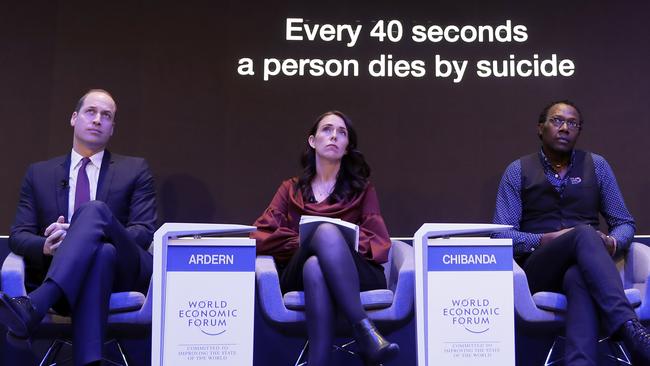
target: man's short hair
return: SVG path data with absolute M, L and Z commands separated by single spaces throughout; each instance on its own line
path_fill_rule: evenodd
M 584 121 L 582 113 L 575 103 L 569 100 L 559 100 L 561 101 L 556 101 L 552 102 L 544 107 L 544 108 L 540 114 L 538 120 L 538 124 L 545 123 L 548 117 L 548 113 L 551 108 L 555 105 L 560 104 L 564 104 L 568 105 L 572 107 L 578 112 L 579 120 L 579 121 L 581 125 L 585 122 Z
M 78 101 L 74 111 L 78 113 L 83 105 L 84 102 L 86 98 L 90 93 L 97 92 L 103 93 L 107 95 L 112 98 L 115 102 L 115 98 L 107 91 L 103 89 L 97 88 L 93 88 L 95 89 L 89 89 Z

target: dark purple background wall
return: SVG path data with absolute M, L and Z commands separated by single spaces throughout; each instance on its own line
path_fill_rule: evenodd
M 78 97 L 89 87 L 103 87 L 114 93 L 118 103 L 117 126 L 110 148 L 120 153 L 147 157 L 157 180 L 161 221 L 192 221 L 250 223 L 263 211 L 281 180 L 298 172 L 298 157 L 307 129 L 317 115 L 329 109 L 339 109 L 350 115 L 358 128 L 361 147 L 373 169 L 372 179 L 378 190 L 385 218 L 392 236 L 410 236 L 424 221 L 490 222 L 497 184 L 506 165 L 517 157 L 539 148 L 534 126 L 540 109 L 550 100 L 571 98 L 582 108 L 586 122 L 579 146 L 605 155 L 615 170 L 627 203 L 638 224 L 638 233 L 650 233 L 648 146 L 650 107 L 650 34 L 647 21 L 650 7 L 647 2 L 510 2 L 457 1 L 383 4 L 374 1 L 332 4 L 291 1 L 270 2 L 258 1 L 143 1 L 107 1 L 91 5 L 81 1 L 41 1 L 3 2 L 0 6 L 0 154 L 4 165 L 0 191 L 0 228 L 7 233 L 14 214 L 21 179 L 28 163 L 68 152 L 71 146 L 70 114 Z M 511 52 L 518 58 L 547 57 L 554 53 L 574 61 L 577 69 L 572 77 L 478 79 L 470 69 L 461 83 L 432 77 L 433 55 L 470 60 L 470 67 L 478 59 L 506 59 Z M 260 67 L 262 58 L 354 58 L 362 61 L 361 74 L 358 78 L 276 77 L 265 83 L 259 73 L 252 78 L 236 74 L 238 58 L 251 57 Z M 412 24 L 500 25 L 508 19 L 528 27 L 526 43 L 413 43 L 406 39 Z M 303 17 L 313 23 L 363 24 L 362 36 L 356 47 L 320 42 L 289 42 L 283 38 L 286 17 Z M 370 78 L 364 70 L 364 63 L 386 52 L 397 58 L 426 60 L 429 72 L 425 78 Z M 400 20 L 405 26 L 405 39 L 397 44 L 379 43 L 367 35 L 375 20 Z

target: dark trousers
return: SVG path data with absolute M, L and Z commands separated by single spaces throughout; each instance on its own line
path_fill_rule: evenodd
M 600 236 L 590 225 L 580 225 L 552 241 L 534 251 L 524 263 L 522 268 L 526 272 L 531 292 L 550 291 L 563 293 L 567 296 L 566 339 L 565 355 L 567 365 L 597 365 L 597 343 L 599 331 L 599 323 L 603 325 L 605 334 L 611 335 L 626 321 L 637 317 L 625 295 L 622 282 L 614 262 L 608 253 Z
M 66 236 L 56 253 L 48 270 L 47 279 L 54 281 L 62 290 L 72 312 L 73 326 L 73 341 L 75 364 L 83 364 L 101 359 L 107 321 L 110 296 L 112 292 L 137 290 L 142 292 L 142 277 L 150 278 L 151 273 L 140 273 L 141 261 L 145 260 L 152 261 L 151 255 L 135 243 L 121 223 L 113 215 L 108 207 L 101 201 L 91 201 L 81 206 L 75 213 Z

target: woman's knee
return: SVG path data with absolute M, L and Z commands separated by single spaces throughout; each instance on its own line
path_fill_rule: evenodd
M 303 273 L 303 281 L 305 287 L 309 286 L 313 286 L 315 284 L 324 284 L 325 282 L 321 267 L 318 258 L 315 256 L 310 256 L 305 262 L 302 269 Z
M 310 244 L 315 251 L 322 247 L 332 248 L 332 246 L 345 244 L 345 240 L 336 225 L 329 223 L 321 223 L 315 230 L 311 238 Z
M 336 225 L 329 223 L 325 222 L 318 225 L 318 226 L 314 231 L 313 237 L 322 237 L 326 238 L 334 236 L 339 236 L 341 235 L 339 230 Z

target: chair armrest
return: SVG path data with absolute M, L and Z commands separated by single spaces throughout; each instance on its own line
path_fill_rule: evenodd
M 153 291 L 153 275 L 150 281 L 147 293 L 145 295 L 145 301 L 140 311 L 139 315 L 141 320 L 146 323 L 151 323 L 152 319 L 152 311 Z
M 2 291 L 12 297 L 19 296 L 26 296 L 25 279 L 25 263 L 22 257 L 14 253 L 9 253 L 2 266 L 0 282 L 2 286 Z
M 137 292 L 125 292 L 112 294 L 111 299 L 111 303 L 116 297 L 121 299 L 122 301 L 126 299 L 130 303 L 134 305 L 138 303 L 138 301 L 144 297 L 141 307 L 128 311 L 114 312 L 110 314 L 108 320 L 109 324 L 135 324 L 139 325 L 150 326 L 152 321 L 152 293 L 153 281 L 150 281 L 149 287 L 146 294 L 142 294 Z M 114 305 L 109 308 L 114 309 Z

